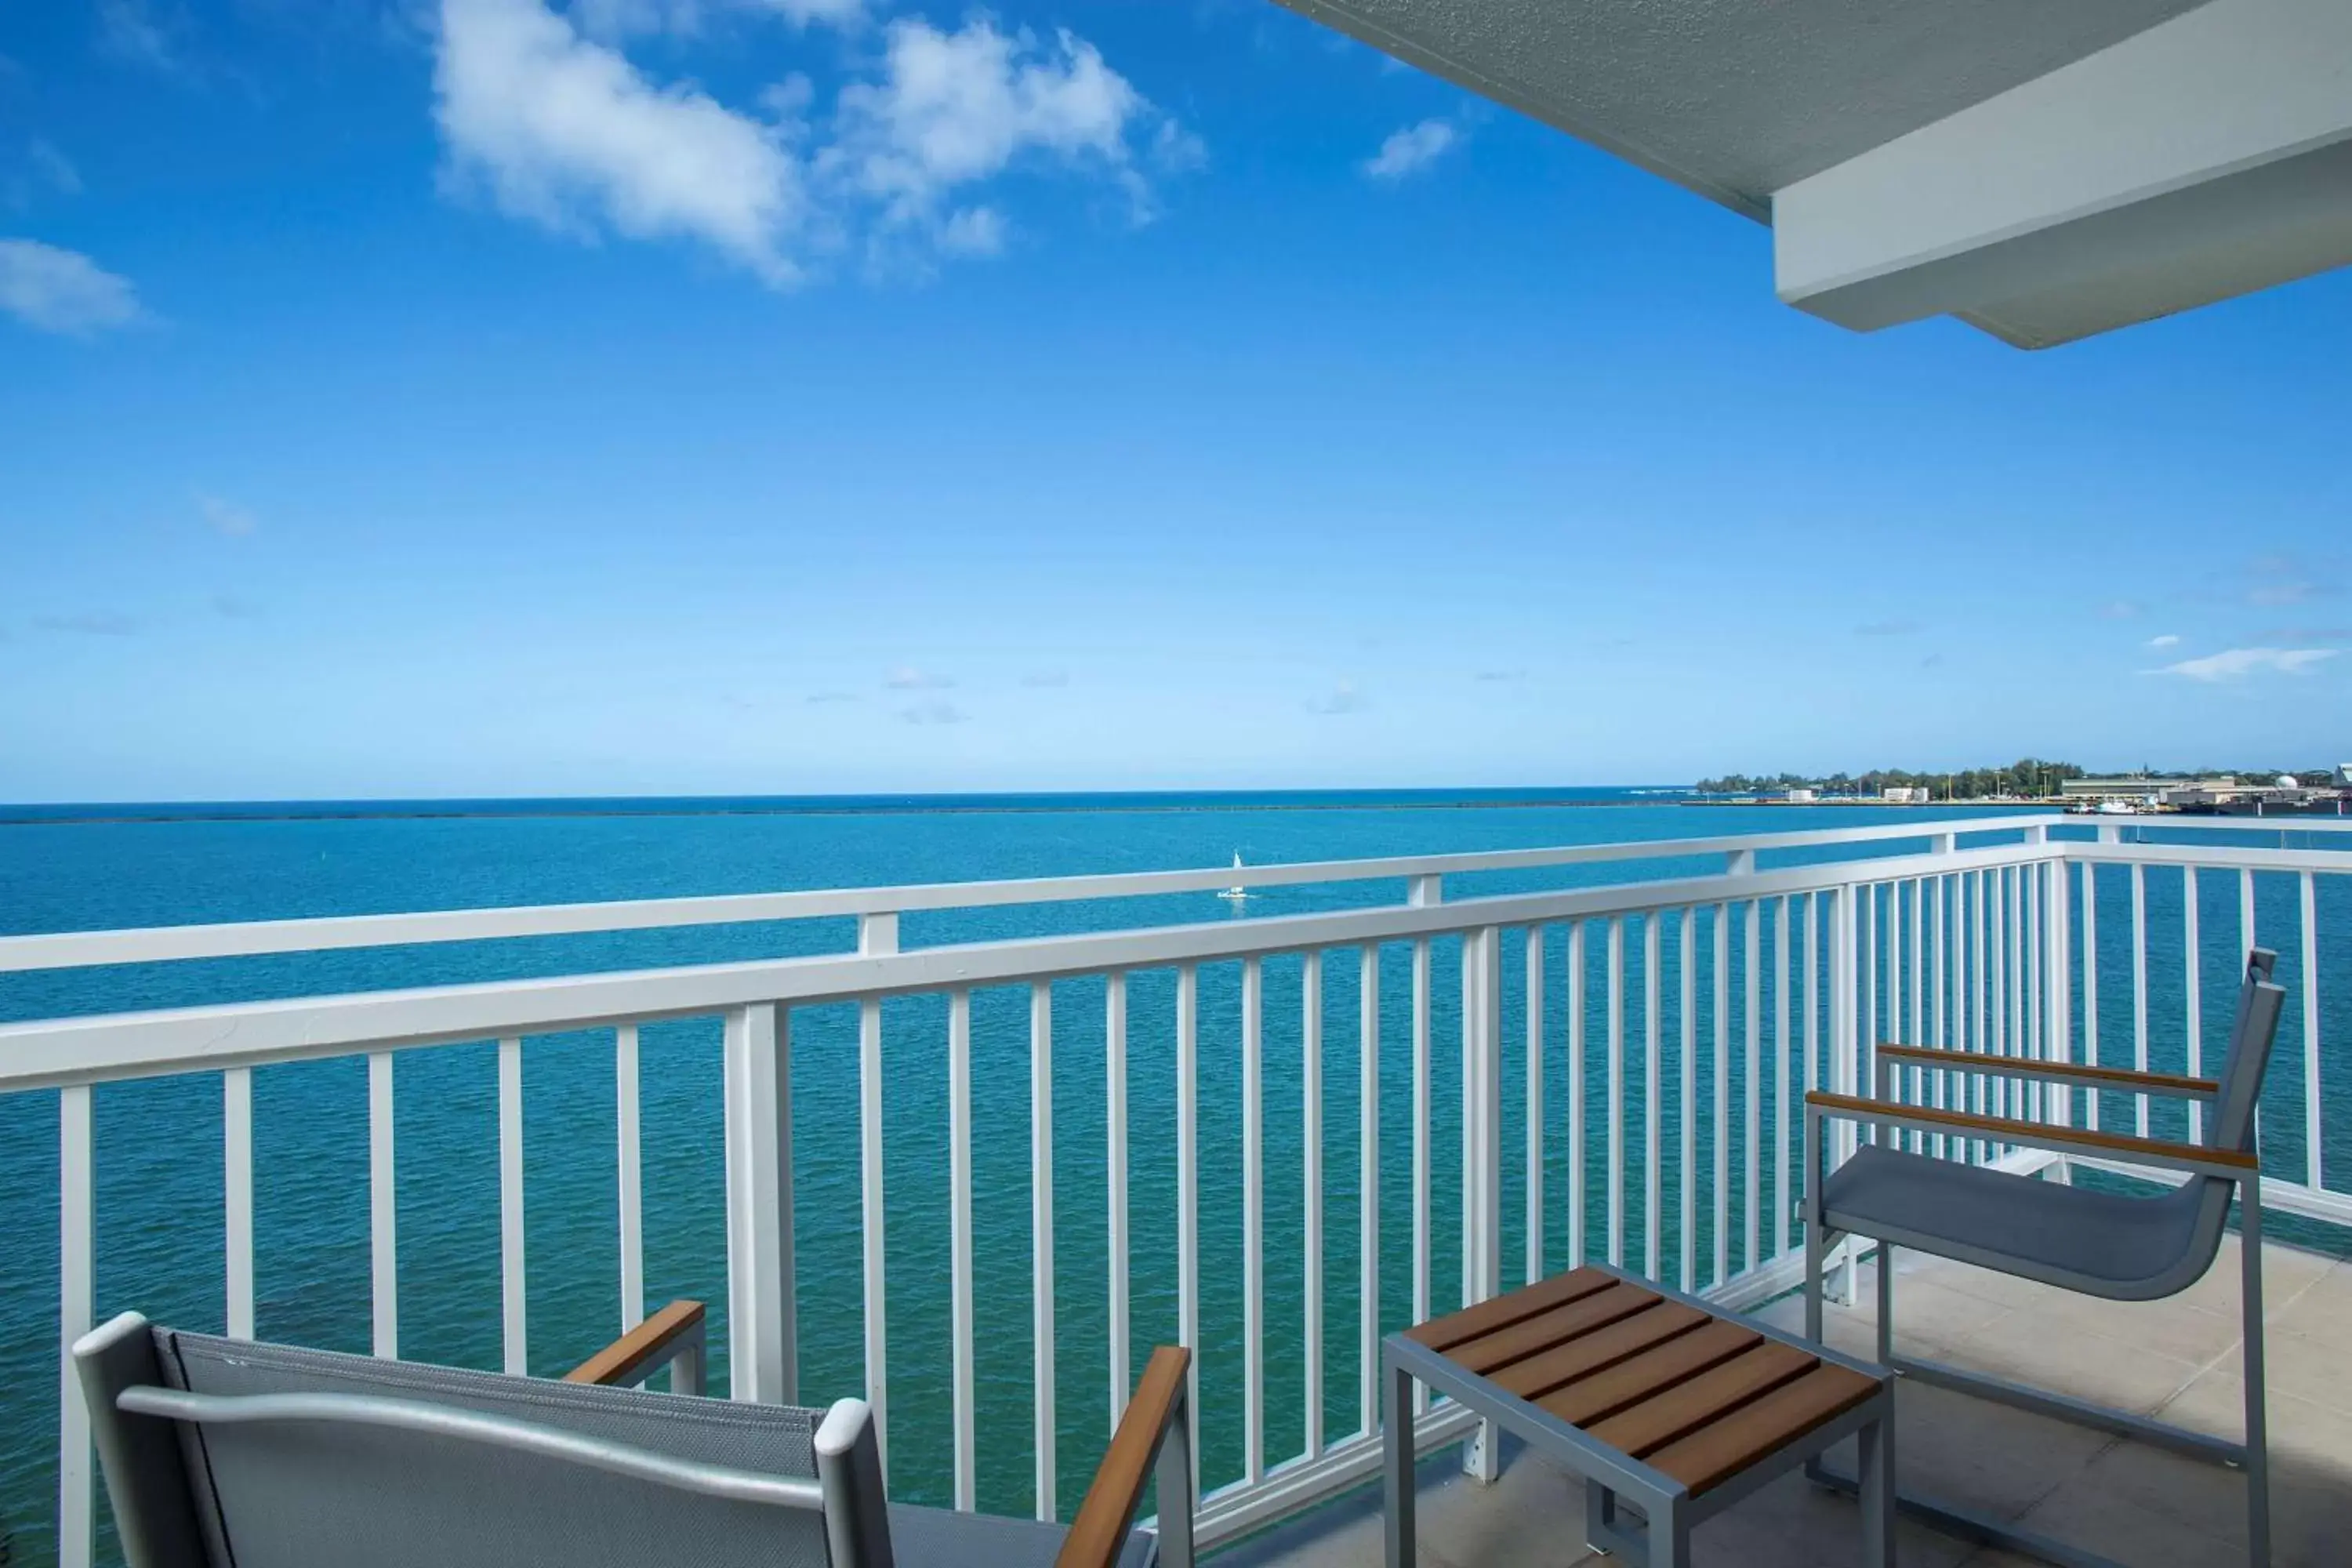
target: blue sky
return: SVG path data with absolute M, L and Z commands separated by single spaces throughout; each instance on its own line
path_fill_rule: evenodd
M 0 13 L 0 799 L 1664 782 L 1728 770 L 1968 765 L 2036 752 L 2103 766 L 2337 760 L 2351 752 L 2352 279 L 2338 274 L 2038 355 L 1942 321 L 1857 337 L 1777 305 L 1763 229 L 1258 1 L 951 7 L 861 0 L 100 1 Z

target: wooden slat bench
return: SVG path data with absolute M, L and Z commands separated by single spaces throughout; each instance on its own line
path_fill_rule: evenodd
M 1892 1564 L 1893 1374 L 1609 1268 L 1589 1265 L 1392 1335 L 1384 1343 L 1388 1565 L 1411 1568 L 1414 1558 L 1411 1384 L 1418 1379 L 1586 1479 L 1590 1545 L 1656 1568 L 1685 1568 L 1694 1525 L 1851 1434 L 1861 1434 L 1865 1563 Z M 1648 1522 L 1639 1534 L 1620 1519 L 1620 1498 L 1635 1504 Z

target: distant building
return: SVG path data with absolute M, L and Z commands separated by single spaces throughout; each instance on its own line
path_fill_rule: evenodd
M 2240 787 L 2234 775 L 2218 775 L 2190 780 L 2160 780 L 2145 777 L 2074 778 L 2060 781 L 2061 797 L 2070 800 L 2122 800 L 2147 802 L 2168 796 L 2177 792 L 2198 790 L 2228 794 L 2236 792 Z
M 1787 790 L 1785 796 L 1786 801 L 1790 804 L 1811 804 L 1815 802 L 1817 798 L 1816 791 L 1810 787 L 1793 787 Z
M 2339 765 L 2336 772 L 2336 783 L 2341 786 L 2352 787 L 2352 763 L 2347 763 Z
M 1929 788 L 1923 786 L 1887 786 L 1881 791 L 1881 800 L 1892 804 L 1927 804 L 1931 797 Z

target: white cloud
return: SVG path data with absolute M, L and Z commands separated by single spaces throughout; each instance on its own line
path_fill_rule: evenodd
M 42 616 L 36 618 L 35 625 L 44 630 L 87 636 L 116 637 L 136 636 L 145 625 L 139 617 L 119 611 L 99 610 L 61 615 Z
M 100 268 L 85 255 L 34 241 L 0 239 L 0 310 L 39 330 L 78 336 L 135 323 L 142 315 L 134 287 L 126 279 Z
M 79 172 L 58 147 L 45 140 L 37 138 L 28 146 L 26 159 L 38 178 L 59 193 L 69 195 L 79 194 L 84 186 Z
M 723 107 L 691 86 L 656 87 L 614 49 L 585 39 L 537 0 L 444 0 L 436 77 L 440 125 L 457 169 L 482 177 L 503 209 L 562 232 L 592 236 L 603 223 L 631 237 L 683 237 L 709 244 L 772 285 L 787 285 L 801 275 L 785 247 L 808 216 L 801 171 L 777 128 Z
M 2145 646 L 2151 649 L 2160 649 L 2178 646 L 2181 640 L 2179 636 L 2173 634 L 2162 634 L 2148 638 Z
M 2340 650 L 2326 648 L 2285 648 L 2262 647 L 2233 649 L 2177 663 L 2147 673 L 2183 677 L 2207 682 L 2241 679 L 2258 672 L 2300 674 L 2336 656 Z
M 955 683 L 951 677 L 933 672 L 927 672 L 914 666 L 900 666 L 890 672 L 885 683 L 893 689 L 951 689 Z
M 1433 117 L 1395 132 L 1384 140 L 1378 153 L 1360 165 L 1363 174 L 1375 180 L 1396 181 L 1428 168 L 1460 141 L 1460 133 L 1453 122 Z
M 1329 716 L 1353 714 L 1363 710 L 1368 702 L 1352 680 L 1339 680 L 1328 695 L 1309 700 L 1306 705 L 1309 712 Z
M 991 206 L 956 209 L 941 225 L 937 237 L 940 248 L 949 254 L 976 256 L 1000 255 L 1005 244 L 1007 226 L 1002 214 Z
M 885 226 L 931 227 L 949 192 L 1003 173 L 1024 153 L 1039 153 L 1051 162 L 1107 171 L 1128 193 L 1139 216 L 1150 213 L 1150 189 L 1134 165 L 1128 140 L 1130 127 L 1153 116 L 1149 102 L 1087 43 L 1064 29 L 1047 47 L 1025 31 L 1003 33 L 983 14 L 950 34 L 919 18 L 900 18 L 887 27 L 882 77 L 878 81 L 852 83 L 840 92 L 836 142 L 819 155 L 819 166 L 856 195 L 878 204 Z
M 800 27 L 820 23 L 846 26 L 863 20 L 866 8 L 866 0 L 573 0 L 568 14 L 583 31 L 601 38 L 620 38 L 635 34 L 659 33 L 690 36 L 699 33 L 713 18 L 730 13 L 760 13 L 780 17 Z
M 246 537 L 257 532 L 258 526 L 257 519 L 249 510 L 215 497 L 203 497 L 198 499 L 200 510 L 206 524 L 226 537 Z
M 970 199 L 971 186 L 1032 165 L 1092 174 L 1119 189 L 1136 222 L 1152 216 L 1155 196 L 1145 169 L 1173 174 L 1205 159 L 1199 139 L 1160 112 L 1089 44 L 1065 30 L 1046 43 L 978 14 L 952 33 L 914 17 L 888 25 L 878 60 L 840 89 L 830 119 L 813 118 L 814 89 L 796 74 L 752 96 L 760 112 L 730 108 L 694 84 L 656 82 L 631 62 L 619 47 L 632 33 L 691 31 L 715 13 L 764 11 L 797 24 L 857 25 L 867 13 L 860 0 L 587 0 L 559 15 L 543 0 L 442 0 L 436 68 L 437 117 L 457 184 L 476 180 L 506 212 L 584 240 L 604 234 L 699 240 L 775 287 L 801 281 L 815 259 L 863 237 L 869 256 L 992 255 L 1004 247 L 1012 225 L 1000 205 Z
M 110 53 L 129 61 L 168 73 L 178 73 L 184 67 L 171 34 L 172 30 L 155 17 L 143 0 L 101 0 L 98 9 L 100 45 Z

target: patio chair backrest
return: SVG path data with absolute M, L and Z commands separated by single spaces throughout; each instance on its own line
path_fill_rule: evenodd
M 2219 1080 L 2221 1088 L 2214 1105 L 2212 1145 L 2241 1152 L 2254 1148 L 2255 1115 L 2274 1038 L 2284 991 L 2270 982 L 2278 956 L 2273 951 L 2256 948 L 2250 952 L 2234 1016 L 2228 1051 Z
M 516 1377 L 236 1341 L 155 1327 L 126 1313 L 74 1348 L 110 1497 L 131 1568 L 306 1568 L 330 1561 L 353 1568 L 509 1568 L 519 1563 L 562 1563 L 569 1568 L 889 1568 L 892 1560 L 869 1411 L 852 1400 L 826 1412 Z

